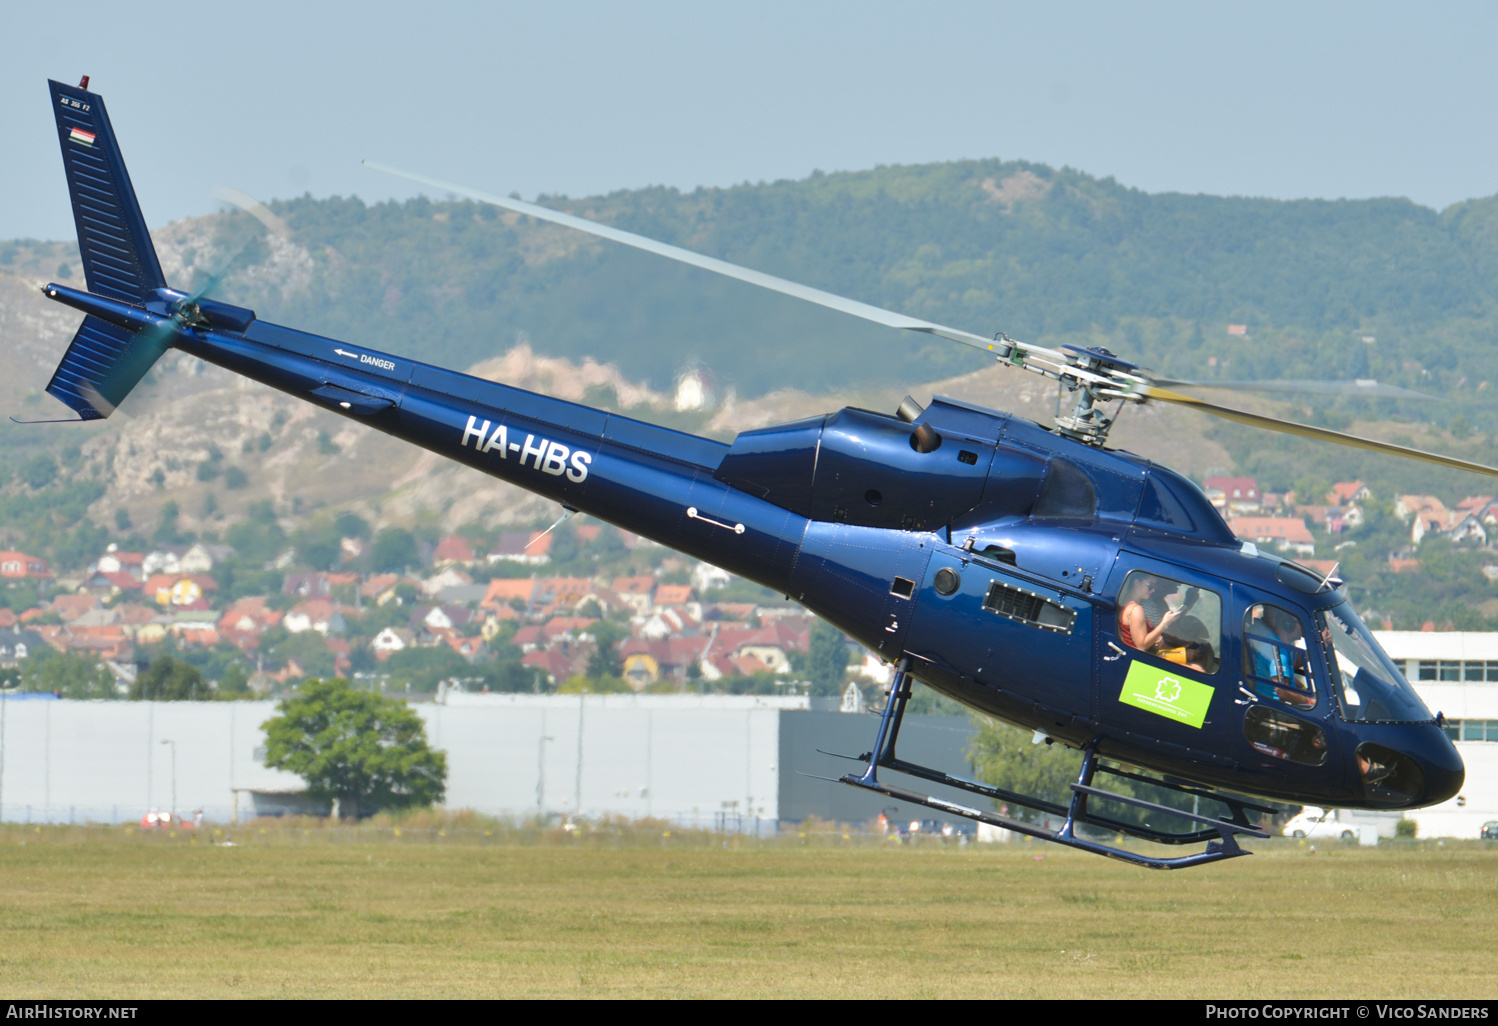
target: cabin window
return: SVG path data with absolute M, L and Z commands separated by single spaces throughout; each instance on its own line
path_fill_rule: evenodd
M 1255 704 L 1245 713 L 1244 734 L 1255 750 L 1279 759 L 1310 766 L 1321 766 L 1327 758 L 1328 746 L 1325 734 L 1319 727 L 1282 712 Z
M 1045 630 L 1069 634 L 1074 626 L 1075 612 L 1038 594 L 994 580 L 990 582 L 983 604 L 985 610 L 999 616 Z
M 1260 697 L 1303 709 L 1313 708 L 1317 701 L 1317 690 L 1301 621 L 1295 614 L 1275 605 L 1258 604 L 1251 607 L 1245 616 L 1244 673 L 1254 693 Z
M 1119 637 L 1124 644 L 1203 674 L 1215 674 L 1221 666 L 1222 638 L 1222 601 L 1215 591 L 1185 584 L 1158 574 L 1135 570 L 1128 575 L 1120 592 L 1117 628 Z
M 1083 471 L 1074 464 L 1062 458 L 1053 458 L 1050 463 L 1033 512 L 1034 518 L 1053 519 L 1095 519 L 1097 500 L 1092 482 Z

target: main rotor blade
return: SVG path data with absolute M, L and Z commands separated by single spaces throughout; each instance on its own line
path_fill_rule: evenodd
M 1008 348 L 985 337 L 894 312 L 691 251 L 593 221 L 515 199 L 489 193 L 407 171 L 374 161 L 364 160 L 364 164 L 372 169 L 485 203 L 589 233 L 603 238 L 890 327 L 932 334 L 989 352 Z M 1064 354 L 1026 345 L 1026 352 L 1044 354 L 1066 362 Z
M 1271 394 L 1307 394 L 1359 396 L 1416 400 L 1433 400 L 1437 397 L 1421 392 L 1371 380 L 1299 380 L 1273 379 L 1254 381 L 1224 381 L 1206 382 L 1172 378 L 1151 374 L 1149 379 L 1156 384 L 1177 387 L 1259 392 Z
M 1216 417 L 1266 429 L 1431 463 L 1455 469 L 1498 477 L 1497 468 L 1327 429 L 1306 425 L 1219 406 L 1205 401 L 1150 385 L 1143 390 L 1150 399 L 1189 407 Z
M 285 223 L 262 203 L 252 196 L 230 186 L 219 185 L 213 190 L 216 198 L 237 207 L 262 223 L 270 231 L 288 239 L 291 233 Z

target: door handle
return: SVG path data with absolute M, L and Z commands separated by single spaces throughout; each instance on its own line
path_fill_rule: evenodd
M 1103 655 L 1103 661 L 1110 662 L 1115 662 L 1126 655 L 1128 653 L 1112 641 L 1108 641 L 1107 644 L 1109 648 L 1113 649 L 1115 655 Z

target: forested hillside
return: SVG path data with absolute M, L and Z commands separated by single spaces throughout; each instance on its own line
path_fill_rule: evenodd
M 979 161 L 867 171 L 688 193 L 654 188 L 585 200 L 543 197 L 541 202 L 839 293 L 982 333 L 998 331 L 1035 342 L 1101 341 L 1158 369 L 1203 378 L 1372 377 L 1419 387 L 1458 401 L 1435 416 L 1466 415 L 1471 428 L 1498 430 L 1491 404 L 1473 403 L 1494 373 L 1498 280 L 1498 200 L 1475 200 L 1438 213 L 1403 200 L 1287 201 L 1148 194 L 1076 172 L 1020 163 Z M 311 286 L 266 311 L 430 359 L 464 364 L 502 351 L 523 331 L 545 353 L 615 360 L 626 374 L 664 385 L 685 361 L 700 360 L 745 395 L 794 384 L 818 389 L 860 380 L 926 381 L 973 366 L 977 357 L 949 344 L 904 337 L 555 227 L 534 225 L 492 208 L 420 201 L 367 207 L 358 201 L 301 199 L 277 205 L 318 263 Z M 1228 324 L 1247 324 L 1249 337 L 1227 335 Z
M 1426 446 L 1489 463 L 1497 459 L 1498 313 L 1498 198 L 1471 200 L 1438 213 L 1405 200 L 1285 201 L 1146 193 L 1072 170 L 993 160 L 880 169 L 685 193 L 659 187 L 580 200 L 541 196 L 541 202 L 849 296 L 978 332 L 1003 331 L 1030 342 L 1103 344 L 1156 370 L 1202 380 L 1372 377 L 1438 395 L 1438 403 L 1322 399 L 1268 408 L 1281 415 Z M 616 363 L 627 378 L 665 389 L 685 364 L 701 363 L 742 399 L 790 386 L 813 392 L 865 386 L 912 387 L 985 365 L 984 357 L 954 343 L 885 329 L 573 232 L 475 204 L 420 201 L 368 206 L 357 200 L 304 198 L 272 204 L 289 225 L 291 240 L 271 238 L 244 214 L 180 223 L 165 230 L 168 272 L 179 284 L 200 284 L 246 234 L 255 236 L 214 294 L 256 307 L 262 316 L 442 364 L 465 367 L 528 342 L 539 354 Z M 1471 476 L 1209 422 L 1202 430 L 1230 453 L 1237 470 L 1263 477 L 1268 488 L 1360 476 L 1383 494 L 1412 490 L 1447 493 L 1481 487 Z M 0 242 L 0 272 L 51 276 L 63 246 Z
M 543 203 L 822 288 L 980 333 L 1003 331 L 1028 342 L 1102 344 L 1161 372 L 1203 380 L 1373 377 L 1439 396 L 1434 403 L 1318 399 L 1271 403 L 1237 392 L 1230 403 L 1498 464 L 1498 286 L 1498 198 L 1473 200 L 1438 213 L 1401 200 L 1295 202 L 1144 193 L 1073 171 L 1020 163 L 979 161 L 867 171 L 687 193 L 655 188 L 580 200 L 542 196 Z M 178 222 L 154 232 L 170 280 L 196 288 L 248 239 L 215 297 L 255 307 L 263 317 L 447 366 L 484 368 L 499 379 L 729 438 L 739 430 L 851 403 L 892 409 L 901 393 L 943 390 L 1044 421 L 1054 402 L 1048 383 L 1013 370 L 952 378 L 990 364 L 980 353 L 934 338 L 895 332 L 569 231 L 463 201 L 380 204 L 306 198 L 272 203 L 288 229 L 275 235 L 240 213 Z M 167 358 L 113 420 L 73 428 L 0 424 L 0 540 L 70 566 L 101 547 L 111 524 L 216 539 L 245 516 L 251 499 L 270 495 L 287 531 L 350 509 L 378 524 L 495 530 L 550 515 L 524 498 L 345 422 L 183 359 Z M 1423 574 L 1390 576 L 1382 561 L 1411 544 L 1388 508 L 1398 493 L 1438 494 L 1449 503 L 1498 488 L 1477 476 L 1162 410 L 1125 413 L 1113 441 L 1202 477 L 1210 468 L 1255 476 L 1263 489 L 1316 498 L 1337 480 L 1363 479 L 1378 499 L 1357 552 L 1338 550 L 1356 580 L 1358 601 L 1400 622 L 1491 617 L 1494 586 L 1466 550 L 1422 544 Z M 0 412 L 46 418 L 54 401 L 40 393 L 78 318 L 40 299 L 33 285 L 49 279 L 81 284 L 75 250 L 68 243 L 0 242 Z M 737 401 L 679 415 L 661 397 L 683 367 L 702 364 Z

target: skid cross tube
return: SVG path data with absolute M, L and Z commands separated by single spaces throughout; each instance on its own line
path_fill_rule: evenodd
M 1245 809 L 1270 810 L 1188 787 L 1099 765 L 1096 741 L 1085 748 L 1082 766 L 1067 806 L 971 781 L 896 758 L 895 749 L 910 691 L 909 657 L 898 662 L 873 749 L 859 758 L 867 763 L 862 775 L 847 774 L 841 782 L 901 800 L 1045 840 L 1149 868 L 1162 869 L 1186 868 L 1250 854 L 1236 842 L 1238 832 L 1266 838 L 1269 834 L 1247 823 Z M 1058 831 L 969 807 L 878 780 L 877 770 L 881 767 L 1065 817 Z M 1104 790 L 1091 785 L 1098 770 L 1184 793 L 1198 794 L 1228 806 L 1233 820 L 1212 818 Z M 1077 825 L 1095 826 L 1153 841 L 1177 844 L 1206 842 L 1206 851 L 1169 858 L 1153 857 L 1086 839 L 1075 834 Z M 1166 832 L 1088 813 L 1089 798 L 1113 801 L 1202 824 L 1208 828 L 1189 832 Z
M 983 796 L 999 802 L 1020 806 L 1063 817 L 1069 813 L 1069 806 L 971 780 L 896 758 L 880 761 L 882 767 Z M 1187 832 L 1162 831 L 1145 825 L 1129 823 L 1089 810 L 1083 824 L 1159 843 L 1180 845 L 1205 842 L 1218 836 L 1216 829 Z M 1271 815 L 1274 810 L 1242 802 L 1201 789 L 1181 786 L 1154 778 L 1132 773 L 1099 763 L 1097 772 L 1127 777 L 1156 786 L 1197 796 L 1226 805 L 1232 813 L 1234 822 L 1251 829 L 1244 812 L 1245 807 Z

